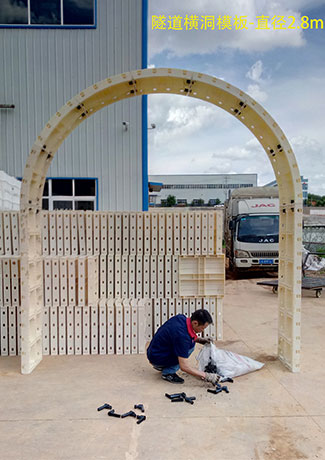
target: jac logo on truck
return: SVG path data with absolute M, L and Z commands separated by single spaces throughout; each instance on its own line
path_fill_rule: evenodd
M 254 208 L 269 207 L 275 207 L 275 204 L 273 203 L 264 204 L 266 203 L 260 203 L 262 204 L 256 204 L 251 207 Z

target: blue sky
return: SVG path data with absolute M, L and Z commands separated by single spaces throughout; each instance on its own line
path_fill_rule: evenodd
M 248 93 L 262 105 L 277 122 L 285 133 L 296 155 L 301 174 L 309 178 L 309 192 L 325 195 L 325 83 L 325 0 L 284 0 L 280 1 L 258 0 L 190 0 L 177 2 L 170 0 L 151 0 L 149 11 L 149 65 L 157 67 L 171 67 L 199 71 L 221 78 Z M 149 123 L 155 123 L 157 128 L 149 131 L 149 174 L 258 173 L 260 186 L 274 179 L 273 171 L 264 150 L 249 131 L 229 114 L 210 104 L 181 96 L 167 95 L 149 96 Z M 199 30 L 191 31 L 151 30 L 151 15 L 180 16 L 193 15 L 199 16 L 212 15 L 247 16 L 257 23 L 256 16 L 283 16 L 286 21 L 285 28 L 289 23 L 289 16 L 295 17 L 298 26 L 303 15 L 311 19 L 323 19 L 324 29 L 314 29 L 256 30 L 253 25 L 246 30 Z

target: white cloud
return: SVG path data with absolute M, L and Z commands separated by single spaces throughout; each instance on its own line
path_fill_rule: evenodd
M 252 80 L 253 81 L 258 83 L 262 81 L 263 68 L 263 64 L 261 60 L 259 60 L 254 63 L 246 74 L 246 77 Z
M 165 174 L 246 173 L 258 173 L 261 184 L 268 182 L 274 178 L 271 166 L 263 149 L 259 143 L 246 128 L 230 115 L 221 109 L 204 102 L 184 97 L 168 95 L 156 95 L 149 98 L 149 123 L 153 122 L 157 126 L 155 130 L 151 130 L 149 136 L 149 166 L 150 174 Z
M 247 93 L 254 99 L 258 102 L 261 103 L 265 102 L 267 99 L 268 98 L 267 93 L 261 90 L 260 85 L 256 84 L 251 84 L 253 85 L 248 85 Z
M 275 16 L 283 16 L 287 24 L 292 23 L 288 16 L 295 16 L 297 25 L 301 17 L 300 9 L 310 4 L 307 0 L 299 2 L 299 6 L 295 6 L 295 2 L 288 3 L 283 1 L 253 0 L 232 0 L 232 2 L 224 2 L 224 0 L 188 0 L 184 2 L 176 2 L 172 0 L 153 0 L 150 2 L 149 17 L 150 45 L 149 54 L 153 56 L 163 51 L 167 51 L 172 55 L 180 57 L 192 54 L 209 54 L 221 49 L 235 49 L 247 52 L 272 50 L 281 47 L 299 47 L 305 44 L 302 29 L 274 29 L 270 23 L 269 30 L 256 30 L 257 22 L 257 16 L 269 16 L 271 20 Z M 152 30 L 151 15 L 159 16 L 164 15 L 166 19 L 166 26 L 169 27 L 168 20 L 170 16 L 180 16 L 184 19 L 186 15 L 195 15 L 199 17 L 199 23 L 198 30 Z M 232 29 L 210 30 L 201 30 L 201 16 L 212 15 L 216 17 L 230 16 Z M 236 30 L 233 24 L 235 16 L 247 16 L 247 30 Z
M 299 165 L 300 173 L 309 179 L 309 192 L 322 195 L 325 195 L 325 153 L 324 149 L 317 140 L 309 137 L 300 135 L 291 139 L 291 144 Z
M 169 95 L 155 95 L 149 97 L 149 123 L 156 123 L 156 128 L 149 137 L 149 142 L 152 147 L 156 146 L 160 149 L 165 150 L 180 149 L 185 138 L 190 138 L 195 139 L 194 144 L 197 142 L 197 136 L 201 136 L 202 132 L 207 132 L 215 130 L 217 125 L 218 129 L 229 127 L 230 115 L 208 103 L 183 96 Z

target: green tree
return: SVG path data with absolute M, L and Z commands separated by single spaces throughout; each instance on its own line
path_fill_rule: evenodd
M 315 195 L 317 194 L 308 194 L 307 205 L 308 206 L 324 207 L 325 205 L 325 196 Z
M 176 197 L 172 195 L 168 195 L 166 202 L 166 206 L 168 207 L 172 207 L 176 205 Z

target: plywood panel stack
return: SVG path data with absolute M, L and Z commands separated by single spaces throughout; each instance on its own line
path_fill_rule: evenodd
M 189 316 L 197 308 L 208 308 L 215 322 L 206 332 L 213 337 L 222 339 L 222 301 L 224 293 L 224 257 L 222 253 L 222 215 L 215 211 L 180 212 L 168 210 L 159 212 L 79 212 L 65 211 L 43 212 L 41 217 L 43 264 L 43 288 L 44 296 L 43 319 L 43 354 L 73 354 L 138 353 L 144 351 L 145 340 L 150 340 L 158 327 L 171 317 L 180 313 Z M 0 213 L 0 262 L 1 354 L 18 354 L 20 348 L 18 332 L 20 323 L 19 214 L 12 212 Z
M 18 211 L 6 211 L 0 213 L 0 354 L 4 356 L 13 356 L 18 354 L 20 350 L 20 344 L 19 337 L 17 333 L 20 329 L 20 313 L 19 309 L 21 297 L 20 286 L 20 262 L 19 213 Z

